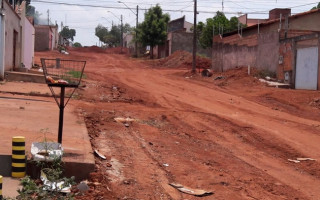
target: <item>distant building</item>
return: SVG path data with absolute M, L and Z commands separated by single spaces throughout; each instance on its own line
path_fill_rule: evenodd
M 159 45 L 155 47 L 154 48 L 154 54 L 156 58 L 161 58 L 169 56 L 176 51 L 180 50 L 187 51 L 191 53 L 193 50 L 193 30 L 192 32 L 193 25 L 192 23 L 185 21 L 185 16 L 182 17 L 174 20 L 173 20 L 168 23 L 168 26 L 167 31 L 168 29 L 167 39 L 164 45 Z M 204 49 L 198 45 L 197 48 L 197 53 L 204 54 L 208 56 L 212 55 L 211 54 L 211 50 L 209 49 Z
M 58 25 L 52 26 L 54 25 L 35 25 L 35 51 L 44 51 L 53 50 L 57 48 L 58 46 L 59 38 L 58 29 Z
M 135 44 L 133 40 L 134 38 L 134 34 L 130 33 L 126 33 L 124 34 L 123 35 L 123 47 L 127 48 L 129 49 L 129 53 L 132 54 L 135 52 Z
M 315 90 L 320 89 L 320 64 L 319 60 L 320 34 L 320 27 L 318 22 L 320 21 L 320 10 L 314 10 L 290 16 L 291 11 L 288 9 L 274 9 L 270 11 L 268 20 L 264 22 L 249 26 L 242 30 L 242 34 L 236 31 L 214 36 L 213 41 L 212 55 L 213 63 L 213 69 L 216 71 L 224 71 L 232 68 L 244 66 L 250 66 L 262 70 L 266 70 L 277 74 L 278 81 L 286 82 L 298 89 L 306 89 Z
M 269 11 L 269 17 L 268 19 L 264 19 L 248 18 L 248 14 L 245 14 L 239 17 L 238 18 L 238 19 L 240 23 L 248 26 L 252 26 L 258 24 L 267 22 L 273 20 L 281 18 L 279 17 L 283 17 L 290 16 L 291 14 L 291 9 L 283 9 L 276 8 L 274 9 Z

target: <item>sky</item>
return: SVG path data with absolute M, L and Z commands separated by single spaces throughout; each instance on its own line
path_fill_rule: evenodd
M 186 21 L 193 22 L 194 0 L 123 0 L 120 2 L 117 0 L 31 0 L 31 4 L 35 7 L 37 11 L 41 13 L 41 18 L 47 21 L 49 13 L 49 18 L 52 23 L 57 23 L 60 29 L 62 22 L 63 25 L 76 30 L 76 36 L 74 42 L 79 42 L 84 46 L 99 45 L 99 41 L 95 34 L 95 27 L 99 24 L 110 28 L 112 23 L 116 24 L 120 24 L 120 16 L 123 15 L 123 23 L 128 23 L 134 27 L 136 23 L 136 7 L 139 6 L 139 22 L 143 21 L 146 10 L 159 3 L 164 13 L 169 13 L 171 21 L 185 15 Z M 293 14 L 307 11 L 318 4 L 319 1 L 311 0 L 231 0 L 198 0 L 198 4 L 197 8 L 199 13 L 197 16 L 197 21 L 205 22 L 207 18 L 212 18 L 217 11 L 223 11 L 228 18 L 241 15 L 247 13 L 249 18 L 259 18 L 261 19 L 268 18 L 268 11 L 274 8 L 291 8 Z

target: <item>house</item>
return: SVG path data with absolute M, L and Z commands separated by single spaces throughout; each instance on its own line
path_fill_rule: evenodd
M 30 69 L 33 65 L 34 59 L 34 52 L 35 34 L 35 30 L 33 25 L 26 16 L 26 4 L 24 0 L 19 7 L 18 5 L 18 13 L 21 19 L 20 22 L 22 29 L 21 36 L 21 62 L 26 69 Z
M 239 17 L 238 18 L 239 22 L 242 24 L 246 25 L 247 27 L 262 23 L 263 23 L 280 18 L 281 17 L 290 16 L 291 14 L 291 9 L 272 9 L 274 10 L 270 10 L 269 14 L 269 18 L 267 19 L 262 19 L 248 18 L 248 14 L 245 14 Z
M 0 55 L 0 79 L 4 79 L 4 72 L 6 71 L 13 70 L 19 67 L 21 63 L 21 32 L 20 17 L 14 10 L 7 0 L 0 0 L 1 9 L 1 30 L 0 35 L 1 41 L 0 48 L 1 46 Z
M 313 90 L 320 89 L 320 83 L 319 54 L 318 56 L 320 27 L 318 22 L 320 19 L 320 10 L 314 10 L 290 16 L 288 9 L 273 9 L 269 14 L 269 19 L 265 22 L 256 24 L 243 29 L 242 34 L 237 31 L 214 36 L 212 49 L 213 69 L 216 71 L 223 71 L 240 66 L 250 66 L 255 67 L 261 70 L 265 70 L 276 73 L 278 81 L 286 82 L 298 89 L 311 89 Z
M 58 47 L 59 37 L 58 29 L 58 25 L 35 25 L 35 51 L 42 51 L 53 50 L 57 48 Z
M 134 38 L 134 34 L 130 33 L 124 33 L 123 36 L 123 47 L 127 48 L 129 53 L 130 54 L 134 54 L 135 50 L 135 44 L 133 40 Z
M 176 51 L 181 50 L 187 51 L 191 53 L 193 50 L 193 30 L 192 32 L 193 25 L 192 23 L 185 21 L 185 16 L 182 17 L 171 21 L 170 21 L 167 28 L 168 30 L 167 39 L 165 44 L 156 46 L 153 51 L 156 58 L 161 58 L 169 56 Z M 211 50 L 209 49 L 203 49 L 199 44 L 197 47 L 197 53 L 204 54 L 208 56 L 211 56 Z

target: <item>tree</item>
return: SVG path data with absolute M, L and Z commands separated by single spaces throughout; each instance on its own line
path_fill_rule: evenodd
M 101 42 L 104 42 L 104 38 L 108 33 L 109 32 L 107 27 L 102 26 L 104 25 L 99 24 L 95 29 L 95 34 L 99 39 Z
M 206 23 L 200 22 L 198 23 L 197 27 L 197 31 L 199 38 L 200 45 L 204 48 L 210 47 L 212 46 L 213 32 L 213 25 L 214 27 L 214 34 L 220 34 L 232 31 L 237 30 L 239 22 L 237 17 L 232 17 L 229 21 L 224 14 L 224 13 L 218 11 L 214 17 L 212 18 L 207 18 Z
M 26 15 L 29 16 L 33 17 L 34 21 L 34 24 L 39 24 L 40 20 L 40 16 L 43 15 L 37 11 L 36 10 L 34 6 L 28 5 L 26 8 Z
M 9 0 L 9 3 L 12 5 L 14 1 L 15 5 L 19 4 L 19 5 L 24 1 L 22 0 Z M 26 1 L 26 5 L 28 6 L 29 5 L 31 0 L 24 0 Z
M 320 7 L 320 1 L 317 6 L 314 7 L 310 10 L 319 9 Z
M 167 36 L 167 25 L 170 19 L 169 15 L 167 14 L 163 14 L 162 11 L 161 7 L 157 4 L 156 6 L 149 9 L 145 14 L 145 18 L 143 22 L 139 25 L 137 29 L 138 33 L 138 37 L 137 40 L 143 44 L 145 46 L 150 45 L 151 52 L 150 53 L 151 59 L 153 59 L 153 48 L 154 46 L 163 44 L 166 40 Z
M 60 33 L 61 36 L 67 39 L 71 39 L 73 41 L 74 39 L 75 34 L 76 36 L 76 30 L 74 29 L 69 29 L 69 27 L 65 26 Z
M 76 42 L 72 45 L 75 47 L 82 47 L 81 43 L 77 42 Z
M 121 37 L 121 25 L 114 25 L 112 26 L 110 32 L 107 27 L 105 27 L 100 24 L 95 28 L 95 34 L 99 39 L 102 42 L 106 44 L 111 47 L 120 45 Z M 123 27 L 123 33 L 130 32 L 132 29 L 129 24 L 125 24 Z

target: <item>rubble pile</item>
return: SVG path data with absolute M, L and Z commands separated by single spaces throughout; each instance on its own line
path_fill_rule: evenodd
M 168 57 L 160 60 L 160 65 L 165 67 L 180 68 L 191 68 L 192 66 L 192 54 L 188 52 L 184 51 L 176 51 Z M 196 67 L 199 68 L 203 69 L 207 69 L 211 68 L 211 59 L 209 58 L 197 56 L 197 63 Z

